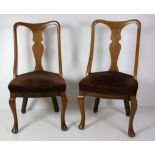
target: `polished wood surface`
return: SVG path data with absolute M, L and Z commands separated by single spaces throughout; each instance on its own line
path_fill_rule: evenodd
M 84 129 L 85 125 L 85 115 L 84 102 L 84 96 L 78 96 L 78 102 L 81 114 L 81 121 L 79 125 L 79 129 Z
M 29 98 L 25 97 L 23 99 L 22 107 L 21 111 L 23 114 L 26 113 L 26 110 L 28 99 Z
M 64 131 L 66 131 L 68 128 L 65 122 L 65 113 L 68 102 L 66 94 L 64 93 L 61 97 L 62 102 L 61 107 L 62 107 L 61 110 L 61 129 Z
M 98 108 L 100 100 L 100 98 L 95 98 L 94 109 L 93 108 L 94 113 L 97 113 L 98 112 Z
M 58 47 L 58 55 L 59 71 L 59 75 L 62 76 L 62 68 L 61 51 L 61 38 L 60 25 L 58 21 L 51 21 L 44 23 L 40 23 L 34 24 L 30 23 L 18 22 L 14 24 L 14 71 L 13 69 L 14 76 L 15 78 L 18 74 L 18 50 L 17 33 L 17 28 L 20 26 L 24 26 L 28 28 L 32 31 L 33 35 L 33 39 L 34 43 L 33 47 L 32 47 L 35 59 L 35 63 L 36 63 L 35 67 L 35 71 L 38 71 L 43 70 L 42 63 L 42 57 L 44 48 L 42 42 L 43 38 L 42 37 L 43 30 L 50 26 L 55 25 L 57 29 L 57 33 Z
M 34 72 L 37 72 L 44 71 L 42 64 L 42 58 L 44 50 L 44 47 L 42 42 L 43 40 L 42 34 L 45 28 L 46 29 L 48 27 L 53 25 L 56 26 L 57 30 L 58 51 L 58 56 L 59 72 L 59 76 L 62 77 L 62 69 L 61 50 L 61 38 L 60 29 L 61 29 L 60 25 L 58 21 L 48 21 L 50 22 L 42 23 L 35 23 L 37 24 L 20 22 L 15 23 L 13 28 L 14 38 L 14 64 L 13 73 L 14 79 L 20 75 L 19 73 L 18 75 L 18 49 L 17 32 L 17 28 L 20 26 L 24 26 L 31 30 L 33 35 L 33 39 L 32 39 L 34 43 L 32 47 L 33 55 L 34 53 L 35 65 Z M 10 107 L 12 111 L 14 119 L 14 125 L 12 131 L 14 133 L 18 133 L 18 121 L 16 111 L 16 103 L 15 101 L 16 97 L 21 97 L 23 98 L 23 102 L 21 111 L 22 113 L 26 113 L 26 108 L 28 100 L 28 98 L 45 97 L 51 97 L 52 99 L 55 112 L 59 112 L 59 108 L 56 96 L 60 96 L 62 98 L 61 111 L 61 129 L 65 131 L 67 130 L 67 127 L 65 121 L 65 111 L 68 103 L 67 98 L 65 91 L 61 91 L 41 92 L 24 92 L 20 91 L 22 92 L 10 92 L 10 99 L 9 101 Z
M 135 133 L 133 127 L 133 121 L 137 108 L 137 100 L 135 96 L 130 98 L 131 102 L 131 111 L 130 115 L 129 124 L 128 134 L 130 137 L 134 137 L 135 135 Z
M 59 112 L 59 108 L 57 98 L 56 97 L 52 97 L 52 98 L 53 105 L 55 112 Z
M 42 42 L 43 38 L 42 37 L 42 32 L 40 31 L 37 31 L 33 32 L 33 38 L 34 44 L 32 50 L 33 48 L 33 51 L 35 59 L 36 64 L 35 69 L 35 71 L 42 71 L 43 69 L 41 62 L 42 60 L 43 52 L 44 48 Z
M 138 63 L 139 53 L 140 39 L 141 25 L 140 21 L 136 20 L 136 19 L 125 21 L 108 21 L 100 19 L 96 19 L 92 24 L 91 31 L 91 35 L 90 52 L 89 59 L 86 72 L 86 76 L 90 75 L 92 66 L 94 52 L 95 32 L 95 28 L 97 24 L 104 24 L 108 26 L 110 28 L 111 32 L 111 42 L 109 47 L 111 59 L 111 64 L 109 70 L 110 71 L 120 72 L 117 64 L 121 48 L 121 45 L 119 41 L 121 40 L 121 30 L 126 26 L 130 24 L 135 24 L 137 25 L 137 29 L 135 57 L 134 71 L 133 76 L 135 80 L 137 79 Z M 80 90 L 79 93 L 79 97 L 78 95 L 77 101 L 79 105 L 81 113 L 81 122 L 79 126 L 80 129 L 84 129 L 85 124 L 85 120 L 84 101 L 84 97 L 87 96 L 91 96 L 95 97 L 94 111 L 95 113 L 99 110 L 98 109 L 100 98 L 116 99 L 120 99 L 124 100 L 124 103 L 127 117 L 128 116 L 130 116 L 129 125 L 128 134 L 130 137 L 134 137 L 135 135 L 135 133 L 133 127 L 133 121 L 134 117 L 137 107 L 137 101 L 136 96 L 116 95 L 110 94 L 94 93 L 86 91 Z M 131 111 L 130 109 L 129 102 L 131 102 Z
M 124 104 L 126 113 L 126 116 L 130 116 L 130 108 L 129 101 L 128 100 L 124 100 Z
M 14 120 L 14 124 L 12 130 L 13 133 L 18 133 L 18 120 L 16 110 L 16 106 L 15 99 L 17 98 L 13 97 L 10 97 L 9 102 L 10 107 L 13 115 Z
M 136 24 L 138 28 L 137 29 L 137 33 L 136 48 L 135 57 L 134 74 L 134 78 L 137 79 L 138 61 L 139 55 L 140 37 L 141 27 L 141 23 L 137 20 L 135 19 L 126 21 L 118 22 L 109 21 L 98 19 L 99 20 L 95 20 L 92 24 L 91 31 L 91 39 L 90 52 L 89 61 L 87 67 L 86 75 L 90 74 L 91 72 L 93 57 L 94 53 L 94 49 L 95 33 L 95 26 L 100 23 L 100 24 L 104 24 L 108 26 L 111 30 L 112 31 L 111 36 L 112 43 L 111 41 L 110 45 L 111 63 L 110 69 L 108 70 L 117 71 L 118 71 L 117 62 L 121 47 L 119 40 L 121 39 L 121 35 L 120 34 L 122 29 L 126 26 L 130 24 Z

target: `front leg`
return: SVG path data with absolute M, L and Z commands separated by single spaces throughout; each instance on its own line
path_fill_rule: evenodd
M 130 137 L 134 137 L 135 135 L 135 133 L 133 127 L 133 121 L 137 108 L 137 101 L 136 97 L 131 97 L 131 109 L 130 114 L 129 125 L 128 134 Z
M 65 131 L 68 129 L 66 124 L 65 121 L 65 113 L 68 102 L 66 94 L 63 94 L 61 97 L 62 102 L 61 107 L 61 128 L 64 132 Z
M 14 124 L 12 129 L 12 133 L 16 134 L 17 132 L 18 134 L 18 121 L 17 117 L 16 108 L 15 98 L 14 97 L 10 97 L 9 103 L 14 119 Z
M 81 121 L 79 125 L 79 129 L 82 129 L 80 130 L 84 129 L 85 125 L 85 116 L 84 103 L 84 96 L 78 96 L 77 101 L 80 109 L 81 115 Z

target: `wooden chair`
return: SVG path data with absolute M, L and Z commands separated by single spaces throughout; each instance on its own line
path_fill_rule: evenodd
M 124 101 L 126 111 L 126 115 L 129 116 L 130 115 L 128 134 L 130 137 L 134 137 L 135 135 L 133 127 L 133 122 L 134 116 L 136 112 L 137 106 L 137 102 L 136 95 L 138 87 L 137 76 L 138 61 L 139 53 L 140 40 L 141 24 L 138 20 L 132 20 L 119 22 L 115 22 L 102 20 L 98 19 L 100 20 L 96 20 L 92 23 L 91 34 L 91 40 L 90 53 L 89 60 L 86 73 L 86 77 L 83 78 L 79 83 L 79 91 L 78 102 L 81 113 L 81 122 L 79 125 L 79 129 L 84 129 L 85 125 L 85 119 L 84 100 L 85 96 L 91 96 L 96 97 L 94 107 L 94 112 L 97 112 L 99 104 L 100 98 L 117 99 L 123 99 Z M 92 64 L 94 51 L 95 29 L 95 25 L 99 23 L 104 24 L 108 26 L 110 28 L 111 32 L 111 41 L 109 49 L 110 49 L 111 61 L 111 65 L 109 71 L 101 72 L 97 72 L 91 73 Z M 128 25 L 129 24 L 136 24 L 137 26 L 137 37 L 136 50 L 135 59 L 134 72 L 134 76 L 123 73 L 118 70 L 117 62 L 119 55 L 121 47 L 120 43 L 119 42 L 121 38 L 121 31 L 124 27 Z M 129 101 L 131 101 L 131 113 L 130 110 Z
M 26 113 L 26 107 L 28 99 L 28 98 L 47 97 L 51 97 L 53 102 L 55 112 L 59 112 L 59 109 L 57 101 L 56 96 L 61 96 L 62 103 L 61 114 L 61 129 L 65 131 L 67 127 L 65 123 L 65 112 L 67 104 L 67 97 L 65 92 L 66 88 L 66 84 L 65 81 L 62 76 L 62 70 L 61 49 L 61 45 L 60 24 L 56 21 L 50 21 L 50 22 L 34 24 L 28 23 L 19 22 L 14 24 L 14 67 L 13 72 L 14 78 L 10 83 L 8 87 L 10 91 L 10 97 L 9 104 L 13 114 L 14 119 L 14 123 L 12 131 L 14 133 L 18 133 L 18 121 L 16 111 L 16 102 L 15 104 L 16 97 L 22 97 L 23 99 L 22 109 L 22 113 Z M 23 74 L 17 75 L 18 60 L 17 33 L 17 27 L 19 26 L 24 26 L 28 28 L 32 31 L 34 44 L 32 48 L 35 60 L 35 67 L 34 71 Z M 55 25 L 57 29 L 58 47 L 58 54 L 59 70 L 59 74 L 51 72 L 44 71 L 42 65 L 42 59 L 44 48 L 42 43 L 43 37 L 42 39 L 42 34 L 43 30 L 50 26 Z

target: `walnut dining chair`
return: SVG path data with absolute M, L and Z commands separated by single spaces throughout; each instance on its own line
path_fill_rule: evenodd
M 61 129 L 65 131 L 67 128 L 65 121 L 65 112 L 67 104 L 67 97 L 65 92 L 66 88 L 66 84 L 65 81 L 62 76 L 62 70 L 61 49 L 61 40 L 60 27 L 61 29 L 59 22 L 55 21 L 49 21 L 51 22 L 41 23 L 34 23 L 36 24 L 30 23 L 18 22 L 14 24 L 13 30 L 14 34 L 14 63 L 13 74 L 14 78 L 13 79 L 10 83 L 8 87 L 10 92 L 10 95 L 9 104 L 12 111 L 14 120 L 14 124 L 12 130 L 13 133 L 18 133 L 18 122 L 16 110 L 16 98 L 19 97 L 23 98 L 23 100 L 21 112 L 24 113 L 26 112 L 26 108 L 28 100 L 28 98 L 49 97 L 51 97 L 53 102 L 55 112 L 59 112 L 59 108 L 56 96 L 60 96 L 62 101 L 61 108 Z M 19 74 L 19 76 L 17 72 L 18 68 L 18 59 L 17 28 L 20 26 L 24 26 L 31 30 L 33 34 L 33 41 L 34 43 L 32 49 L 34 55 L 35 63 L 35 69 L 32 71 L 23 74 Z M 59 73 L 49 72 L 44 70 L 42 64 L 42 58 L 44 50 L 44 47 L 42 43 L 43 39 L 42 34 L 45 29 L 50 26 L 56 26 L 57 31 L 58 53 L 58 57 Z
M 130 137 L 134 137 L 135 133 L 133 127 L 133 122 L 134 116 L 136 112 L 137 106 L 137 100 L 136 96 L 138 87 L 137 77 L 138 63 L 139 51 L 140 41 L 141 25 L 140 21 L 136 20 L 136 19 L 125 21 L 117 21 L 119 22 L 113 21 L 109 21 L 98 19 L 99 20 L 95 20 L 92 24 L 91 31 L 91 37 L 90 54 L 88 63 L 87 67 L 86 76 L 79 83 L 79 95 L 77 99 L 79 106 L 81 114 L 81 121 L 79 125 L 79 129 L 84 129 L 85 125 L 85 119 L 84 100 L 85 96 L 92 96 L 96 98 L 95 100 L 94 109 L 93 109 L 95 113 L 99 110 L 98 109 L 100 98 L 115 99 L 120 99 L 124 100 L 124 103 L 126 111 L 126 115 L 128 116 L 130 115 L 129 123 L 128 134 Z M 111 31 L 111 42 L 109 47 L 111 59 L 111 63 L 110 67 L 108 71 L 98 72 L 91 72 L 93 58 L 94 52 L 95 30 L 95 26 L 98 24 L 103 24 L 109 27 Z M 121 40 L 121 30 L 126 26 L 130 24 L 135 24 L 137 25 L 136 46 L 135 58 L 134 71 L 134 76 L 119 71 L 117 63 L 121 48 L 121 45 L 119 41 Z M 130 110 L 129 100 L 131 104 L 131 108 Z

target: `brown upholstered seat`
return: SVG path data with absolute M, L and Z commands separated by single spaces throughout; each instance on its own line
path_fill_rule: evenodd
M 104 94 L 109 95 L 107 94 L 114 95 L 125 95 L 127 96 L 136 95 L 138 87 L 138 83 L 133 77 L 133 76 L 123 73 L 119 72 L 111 71 L 108 71 L 104 72 L 98 72 L 92 73 L 81 80 L 79 84 L 79 87 L 82 92 L 82 90 L 85 91 L 95 93 Z
M 62 77 L 55 73 L 43 71 L 39 71 L 37 72 L 31 72 L 19 75 L 14 79 L 10 82 L 9 86 L 9 90 L 12 92 L 46 92 L 61 91 L 65 91 L 66 87 L 66 85 L 64 79 Z

